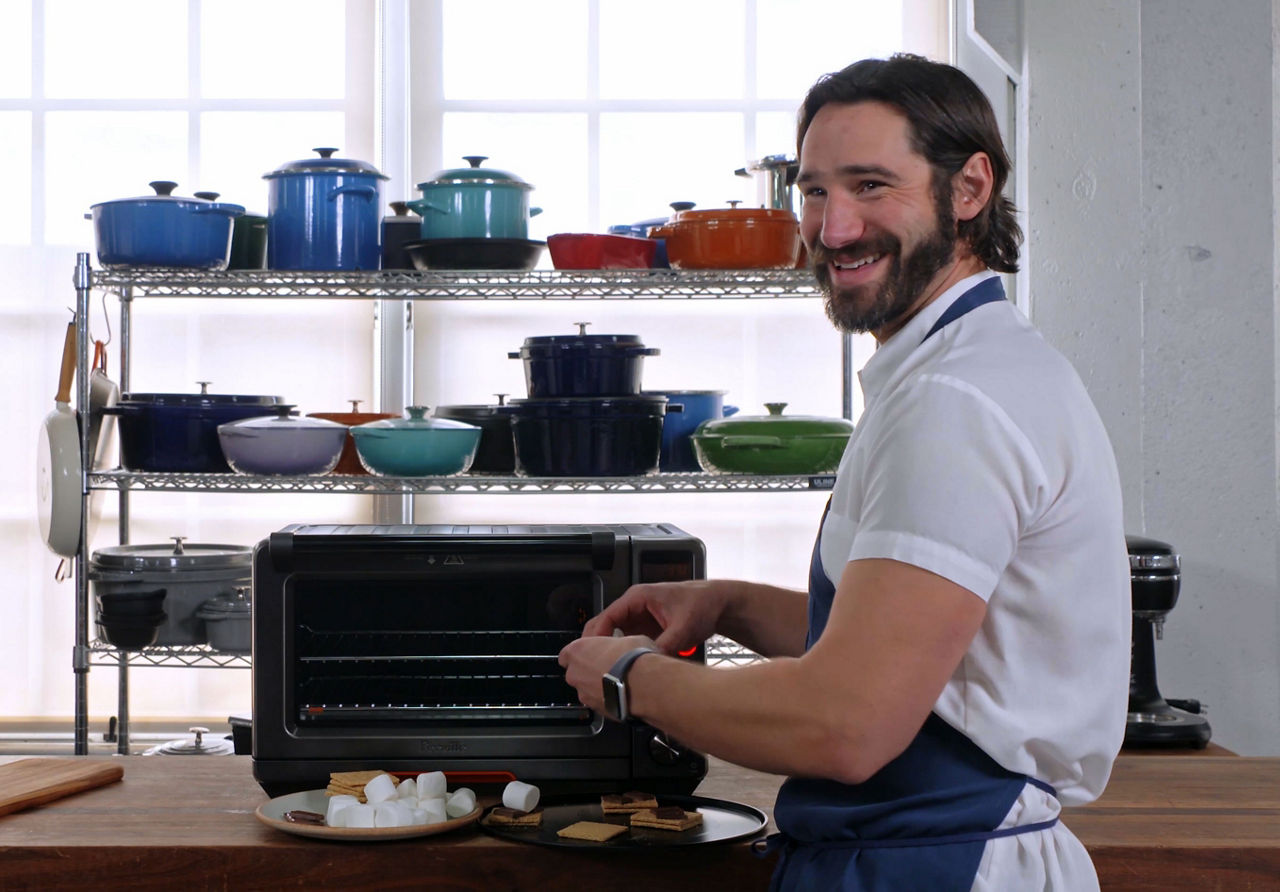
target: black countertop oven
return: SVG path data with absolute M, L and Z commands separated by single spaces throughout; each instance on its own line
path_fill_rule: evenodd
M 393 771 L 445 770 L 474 784 L 518 779 L 564 793 L 640 789 L 689 794 L 706 773 L 706 760 L 643 724 L 615 724 L 582 706 L 558 663 L 559 649 L 579 635 L 585 622 L 634 583 L 705 578 L 705 550 L 702 542 L 669 524 L 469 526 L 431 525 L 293 525 L 271 535 L 255 548 L 253 570 L 253 772 L 269 795 L 326 787 L 330 771 L 377 768 Z M 702 646 L 686 657 L 706 660 Z

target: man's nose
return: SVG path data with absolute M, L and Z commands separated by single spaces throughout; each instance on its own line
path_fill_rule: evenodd
M 822 242 L 829 247 L 835 248 L 855 242 L 864 236 L 865 230 L 865 218 L 854 201 L 838 194 L 829 196 L 824 204 L 820 234 Z

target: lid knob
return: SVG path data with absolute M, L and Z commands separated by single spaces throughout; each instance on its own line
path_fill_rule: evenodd
M 728 203 L 731 209 L 736 209 L 741 202 L 741 200 L 729 200 Z
M 586 327 L 592 323 L 589 322 L 576 322 L 571 324 L 579 326 L 579 336 L 586 336 Z
M 276 413 L 275 421 L 290 421 L 294 410 L 296 407 L 291 404 L 282 404 L 272 406 Z
M 696 202 L 686 201 L 674 201 L 676 202 L 671 202 L 669 206 L 675 211 L 679 212 L 689 210 L 696 206 Z
M 486 161 L 489 156 L 469 155 L 467 156 L 463 156 L 463 159 L 469 163 L 472 168 L 479 168 L 482 162 Z
M 220 193 L 208 191 L 199 191 L 194 193 L 194 197 L 210 201 L 215 201 L 220 197 Z
M 187 730 L 195 735 L 194 747 L 198 749 L 202 747 L 202 735 L 209 733 L 209 729 L 202 726 L 192 726 Z
M 205 396 L 208 392 L 208 387 L 211 382 L 209 381 L 197 381 L 196 383 L 201 387 L 200 394 Z
M 509 394 L 501 393 L 496 393 L 495 396 L 497 399 L 499 406 L 505 405 L 505 400 Z
M 235 602 L 244 602 L 248 600 L 249 588 L 244 586 L 235 586 Z
M 175 543 L 173 554 L 176 555 L 180 555 L 184 554 L 183 543 L 187 537 L 183 536 L 172 536 L 170 537 Z
M 784 402 L 771 402 L 769 403 L 765 403 L 765 406 L 771 416 L 778 416 L 782 415 L 783 411 L 788 404 Z
M 409 207 L 407 203 L 403 201 L 392 201 L 388 203 L 395 216 L 405 216 L 409 215 Z
M 359 407 L 362 401 L 357 399 L 348 400 L 351 404 L 351 410 L 353 414 L 358 413 Z
M 429 411 L 429 407 L 425 406 L 406 406 L 406 411 L 409 415 L 411 420 L 416 421 L 421 421 L 426 420 L 424 415 Z
M 320 147 L 312 149 L 323 158 L 327 159 L 333 156 L 339 149 L 332 147 Z
M 151 181 L 148 185 L 153 188 L 157 196 L 169 196 L 176 187 L 178 183 L 170 181 Z

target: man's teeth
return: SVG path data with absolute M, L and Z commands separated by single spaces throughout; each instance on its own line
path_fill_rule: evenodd
M 841 263 L 837 261 L 833 261 L 833 265 L 838 269 L 843 270 L 854 270 L 880 259 L 881 254 L 875 254 L 858 260 L 852 263 Z

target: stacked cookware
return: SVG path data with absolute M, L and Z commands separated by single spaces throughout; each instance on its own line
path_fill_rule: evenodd
M 499 409 L 511 419 L 517 473 L 542 477 L 606 477 L 643 475 L 656 472 L 659 466 L 663 422 L 668 402 L 665 396 L 641 393 L 643 358 L 660 354 L 658 349 L 645 346 L 635 334 L 586 334 L 587 323 L 580 321 L 578 334 L 528 337 L 509 357 L 523 360 L 528 398 L 514 400 Z

